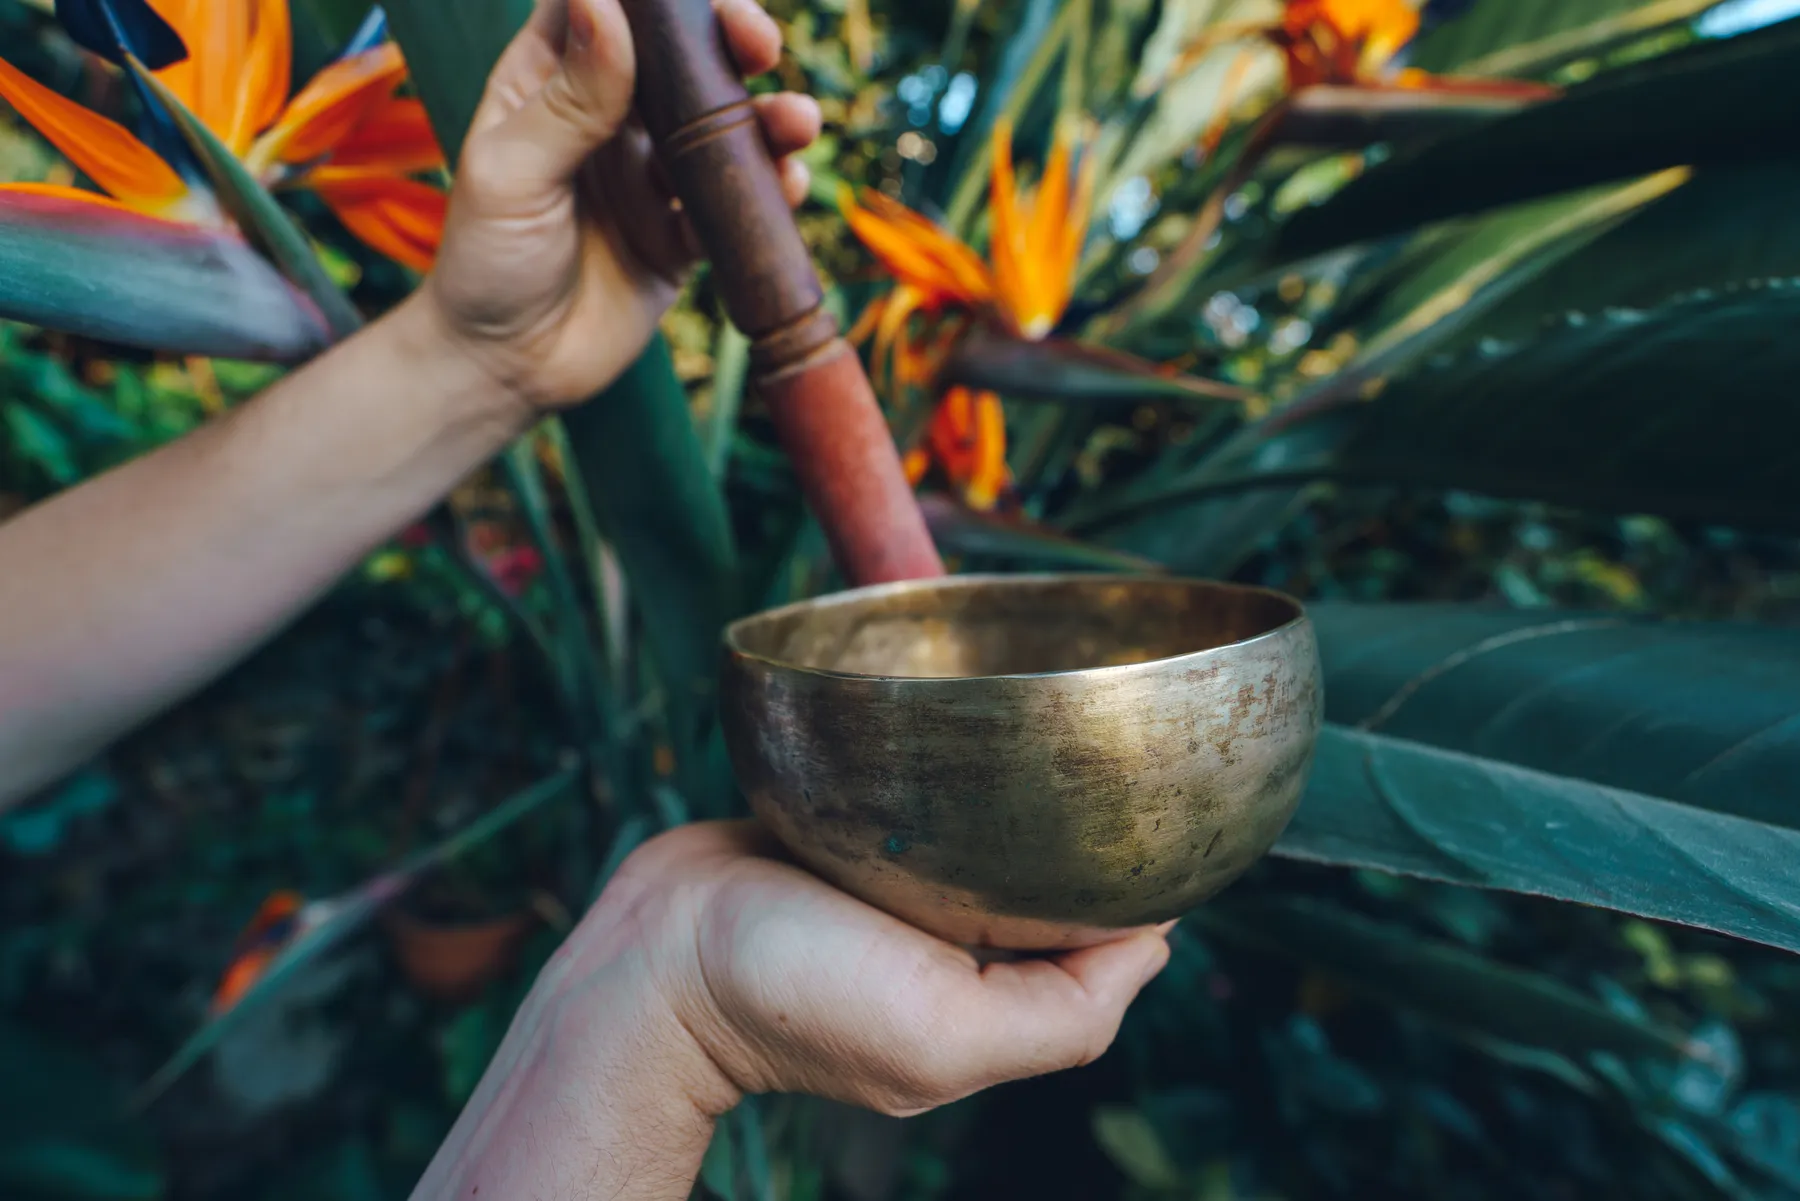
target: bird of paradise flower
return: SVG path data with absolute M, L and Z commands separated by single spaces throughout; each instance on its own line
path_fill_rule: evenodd
M 1509 81 L 1437 75 L 1396 63 L 1401 53 L 1414 41 L 1421 29 L 1420 9 L 1408 0 L 1283 0 L 1281 15 L 1274 21 L 1227 21 L 1206 28 L 1185 47 L 1165 74 L 1147 81 L 1145 88 L 1152 91 L 1189 71 L 1214 50 L 1226 45 L 1254 41 L 1273 46 L 1282 53 L 1286 92 L 1290 95 L 1318 87 L 1388 88 L 1432 92 L 1493 94 L 1499 96 L 1548 93 L 1550 89 Z M 1234 59 L 1221 90 L 1217 119 L 1203 141 L 1208 150 L 1218 145 L 1254 54 L 1246 48 Z
M 353 235 L 377 251 L 418 271 L 427 270 L 435 256 L 447 203 L 444 192 L 415 177 L 444 165 L 421 102 L 397 94 L 407 71 L 398 47 L 384 39 L 378 11 L 343 56 L 291 95 L 292 28 L 288 0 L 152 0 L 150 7 L 180 39 L 187 56 L 154 71 L 156 78 L 235 155 L 253 177 L 269 189 L 315 193 Z M 145 138 L 55 92 L 0 58 L 0 96 L 105 194 L 62 185 L 18 183 L 0 185 L 0 191 L 44 194 L 80 204 L 127 209 L 174 222 L 220 229 L 229 223 L 219 202 L 204 182 L 153 135 Z
M 871 339 L 874 372 L 894 391 L 929 383 L 951 347 L 977 322 L 993 322 L 1015 337 L 1037 342 L 1052 333 L 1068 309 L 1090 218 L 1094 182 L 1091 158 L 1077 155 L 1066 126 L 1058 131 L 1036 187 L 1019 185 L 1014 167 L 1011 124 L 1002 120 L 993 128 L 989 260 L 927 218 L 878 193 L 843 193 L 840 206 L 852 231 L 895 280 L 895 286 L 866 310 L 852 331 L 853 342 Z M 996 393 L 959 386 L 949 387 L 939 400 L 921 444 L 905 455 L 906 470 L 915 487 L 936 467 L 971 509 L 993 510 L 1010 484 L 1003 409 Z M 913 333 L 913 317 L 925 318 L 923 332 Z

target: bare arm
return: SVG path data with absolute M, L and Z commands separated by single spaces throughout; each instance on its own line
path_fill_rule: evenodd
M 414 300 L 234 412 L 193 435 L 70 490 L 0 526 L 0 807 L 47 783 L 146 717 L 210 679 L 285 623 L 383 538 L 419 515 L 522 429 L 528 412 L 441 332 L 428 307 Z

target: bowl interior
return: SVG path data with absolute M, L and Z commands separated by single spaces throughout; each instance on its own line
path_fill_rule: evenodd
M 1271 633 L 1303 617 L 1297 601 L 1272 591 L 1200 581 L 1099 576 L 966 576 L 856 590 L 766 612 L 738 622 L 727 632 L 728 643 L 735 651 L 794 668 L 826 673 L 894 678 L 969 678 L 1070 672 L 1148 662 L 1218 648 Z

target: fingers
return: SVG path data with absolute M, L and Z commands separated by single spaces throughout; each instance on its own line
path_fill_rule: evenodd
M 984 1065 L 997 1081 L 1019 1079 L 1077 1067 L 1096 1060 L 1112 1044 L 1129 1004 L 1169 961 L 1170 949 L 1163 936 L 1153 931 L 1052 958 L 988 964 L 980 972 L 984 1024 L 990 1027 L 982 1041 L 988 1058 Z
M 714 0 L 714 8 L 722 26 L 727 46 L 741 73 L 746 76 L 760 75 L 773 69 L 779 61 L 782 40 L 779 25 L 753 0 Z
M 772 155 L 778 159 L 805 150 L 819 137 L 822 126 L 822 117 L 818 102 L 811 97 L 795 93 L 780 93 L 758 97 L 755 102 L 755 108 L 768 146 Z
M 497 68 L 493 95 L 500 104 L 510 96 L 514 109 L 482 130 L 478 152 L 488 157 L 472 166 L 482 174 L 482 183 L 522 197 L 559 195 L 592 153 L 611 139 L 623 124 L 631 104 L 635 65 L 629 28 L 616 0 L 542 0 L 532 22 L 523 30 L 501 65 L 515 74 L 505 77 Z M 556 38 L 554 16 L 563 16 L 562 37 Z M 552 52 L 557 55 L 554 68 L 549 68 Z

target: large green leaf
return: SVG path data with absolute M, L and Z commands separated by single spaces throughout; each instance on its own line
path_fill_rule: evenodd
M 1327 719 L 1384 734 L 1800 830 L 1800 658 L 1800 630 L 1745 625 L 1672 622 L 1614 614 L 1560 614 L 1450 605 L 1329 605 L 1313 607 L 1326 667 Z
M 161 221 L 118 209 L 34 194 L 0 193 L 0 317 L 152 350 L 288 363 L 308 358 L 330 342 L 330 334 L 317 309 L 242 241 L 225 233 Z
M 1564 97 L 1486 123 L 1461 136 L 1442 139 L 1393 158 L 1349 184 L 1322 205 L 1297 213 L 1261 251 L 1265 265 L 1291 261 L 1350 244 L 1414 229 L 1424 224 L 1568 190 L 1642 175 L 1668 167 L 1770 161 L 1800 148 L 1800 111 L 1779 101 L 1800 63 L 1800 21 L 1789 22 L 1725 41 L 1704 43 L 1604 75 L 1570 90 Z
M 1463 488 L 1605 509 L 1780 526 L 1793 520 L 1782 489 L 1787 406 L 1763 400 L 1793 367 L 1781 333 L 1798 303 L 1783 279 L 1800 273 L 1800 243 L 1788 214 L 1800 197 L 1800 170 L 1788 163 L 1706 171 L 1685 184 L 1679 171 L 1524 205 L 1441 229 L 1360 285 L 1338 319 L 1368 339 L 1356 363 L 1273 418 L 1195 464 L 1159 470 L 1088 499 L 1064 516 L 1074 531 L 1170 561 L 1131 529 L 1169 540 L 1165 514 L 1204 498 L 1323 479 Z M 1383 381 L 1386 388 L 1365 404 L 1356 397 Z M 1682 288 L 1695 294 L 1662 304 Z
M 1697 927 L 1800 952 L 1800 879 L 1792 869 L 1800 852 L 1800 832 L 1594 783 L 1330 723 L 1323 729 L 1307 794 L 1274 852 L 1285 857 L 1559 899 Z
M 1380 923 L 1319 900 L 1299 897 L 1258 897 L 1242 900 L 1226 899 L 1196 911 L 1187 919 L 1204 930 L 1326 972 L 1344 984 L 1381 1003 L 1418 1011 L 1446 1025 L 1517 1044 L 1562 1051 L 1583 1057 L 1600 1051 L 1637 1059 L 1677 1059 L 1690 1051 L 1682 1034 L 1619 1014 L 1548 976 L 1503 965 L 1461 947 Z
M 728 514 L 664 342 L 659 338 L 617 384 L 596 399 L 564 416 L 577 471 L 605 536 L 614 545 L 635 594 L 641 621 L 664 688 L 678 755 L 686 767 L 710 735 L 721 632 L 740 607 L 735 544 Z
M 346 338 L 362 326 L 361 316 L 325 270 L 307 236 L 221 140 L 181 102 L 173 92 L 135 58 L 129 58 L 128 67 L 167 110 L 192 151 L 203 166 L 220 201 L 245 232 L 318 307 L 336 338 Z
M 1470 11 L 1422 35 L 1409 54 L 1411 64 L 1431 72 L 1497 76 L 1535 73 L 1581 55 L 1596 53 L 1621 41 L 1688 20 L 1716 4 L 1719 0 L 1479 0 Z
M 1568 316 L 1533 336 L 1514 342 L 1484 342 L 1397 379 L 1363 409 L 1324 474 L 1346 482 L 1403 483 L 1541 500 L 1612 512 L 1645 512 L 1675 518 L 1791 530 L 1800 520 L 1790 485 L 1797 411 L 1787 396 L 1788 383 L 1800 369 L 1800 344 L 1790 334 L 1800 316 L 1800 282 L 1777 279 L 1695 294 L 1650 310 L 1616 309 Z
M 0 1176 L 0 1194 L 12 1201 L 152 1201 L 165 1193 L 161 1165 L 148 1131 L 129 1118 L 122 1089 L 80 1051 L 10 1022 L 0 1021 Z
M 1701 170 L 1687 183 L 1636 211 L 1499 303 L 1466 333 L 1462 339 L 1525 340 L 1536 336 L 1548 319 L 1572 312 L 1597 312 L 1610 307 L 1653 308 L 1684 293 L 1742 287 L 1751 282 L 1779 278 L 1800 278 L 1800 225 L 1793 216 L 1800 208 L 1800 163 L 1785 161 Z

